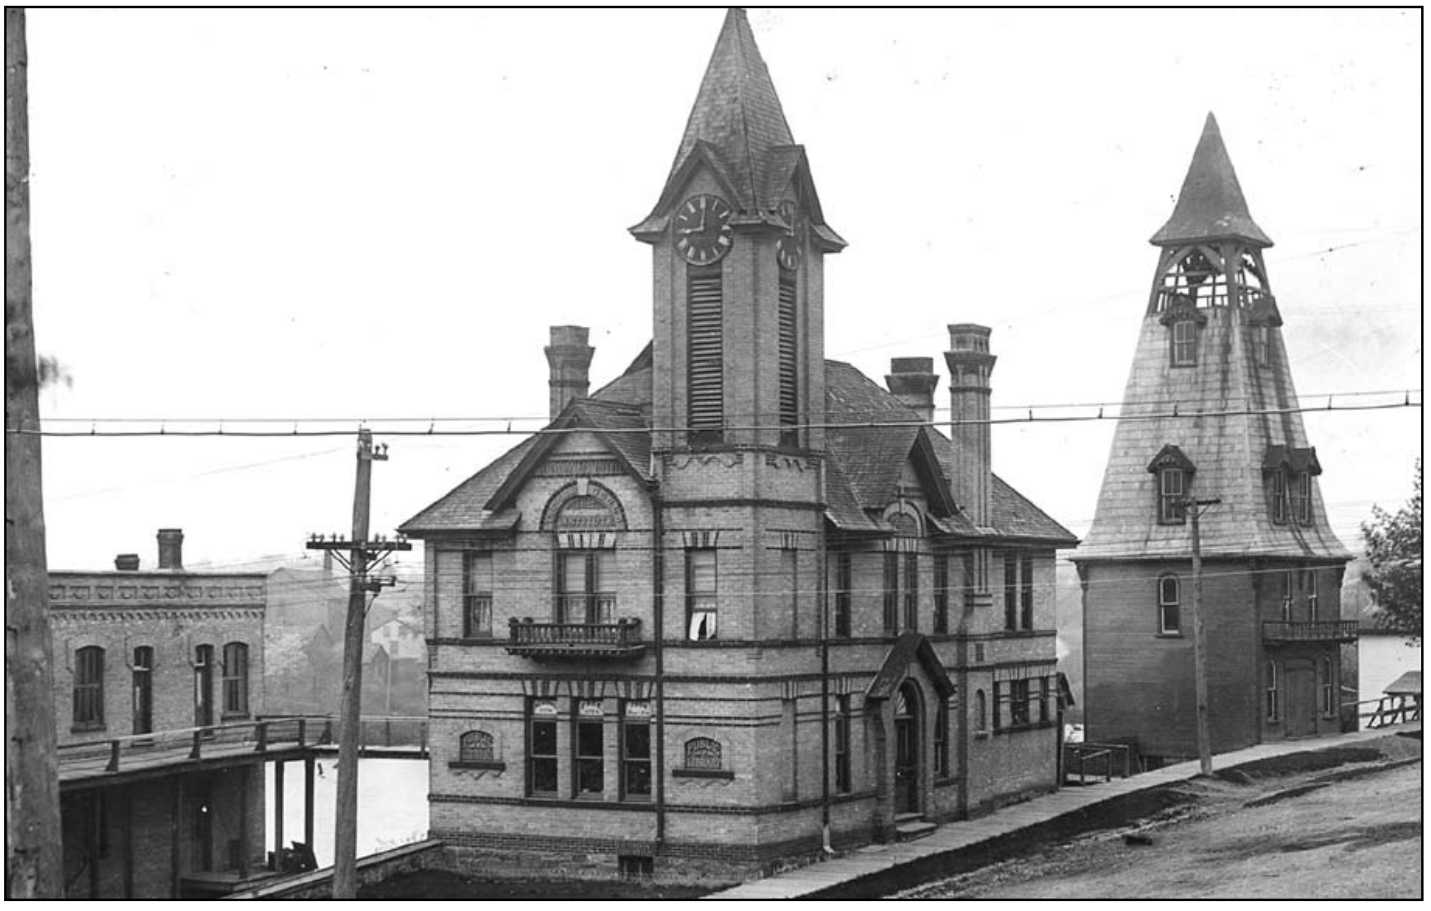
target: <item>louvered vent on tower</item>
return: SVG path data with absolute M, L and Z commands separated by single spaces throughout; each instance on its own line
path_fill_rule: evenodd
M 720 442 L 723 435 L 722 280 L 717 268 L 709 271 L 691 270 L 688 274 L 688 396 L 689 426 L 692 442 Z
M 778 327 L 779 337 L 779 421 L 781 428 L 781 444 L 786 445 L 797 445 L 798 405 L 796 306 L 796 289 L 794 276 L 781 276 L 779 283 Z

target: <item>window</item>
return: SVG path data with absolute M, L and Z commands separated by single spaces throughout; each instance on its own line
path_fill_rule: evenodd
M 1311 474 L 1305 471 L 1297 472 L 1294 492 L 1292 498 L 1292 512 L 1296 522 L 1301 525 L 1307 526 L 1313 523 L 1311 484 Z
M 652 764 L 650 706 L 649 701 L 627 700 L 622 707 L 621 741 L 620 746 L 622 771 L 621 776 L 621 795 L 623 799 L 649 799 L 652 792 Z
M 225 644 L 223 654 L 223 676 L 222 680 L 223 704 L 222 712 L 224 717 L 245 717 L 249 714 L 248 699 L 248 645 L 238 642 Z
M 1054 712 L 1051 698 L 1052 692 L 1051 677 L 1046 676 L 1039 679 L 1039 689 L 1038 698 L 1040 710 L 1039 715 L 1039 720 L 1046 723 L 1053 720 Z
M 985 692 L 981 689 L 975 691 L 974 702 L 974 716 L 975 731 L 978 733 L 986 733 L 988 729 L 987 700 Z
M 686 551 L 688 624 L 689 639 L 697 641 L 717 638 L 717 578 L 716 551 L 712 549 L 693 549 Z
M 836 553 L 835 609 L 834 632 L 836 636 L 847 637 L 851 635 L 852 569 L 852 559 L 850 554 L 846 552 Z
M 835 786 L 837 793 L 849 793 L 852 789 L 850 738 L 851 726 L 851 707 L 849 694 L 835 696 L 834 749 Z
M 492 734 L 482 731 L 470 731 L 461 735 L 459 742 L 459 761 L 466 763 L 491 763 L 495 761 L 494 739 Z
M 1186 495 L 1186 480 L 1184 470 L 1175 466 L 1159 469 L 1159 507 L 1158 520 L 1160 524 L 1184 524 L 1186 515 L 1183 501 Z
M 214 650 L 212 645 L 198 645 L 195 650 L 195 657 L 193 663 L 195 689 L 194 694 L 195 716 L 195 726 L 204 727 L 213 725 L 213 680 Z
M 917 630 L 918 590 L 918 553 L 905 553 L 903 557 L 903 630 Z
M 949 587 L 948 558 L 945 554 L 937 554 L 934 558 L 934 606 L 933 631 L 937 634 L 944 634 L 948 632 L 948 609 Z
M 557 747 L 557 710 L 554 700 L 532 700 L 529 707 L 528 730 L 528 792 L 535 795 L 554 796 L 558 790 Z
M 1290 622 L 1292 618 L 1292 605 L 1294 596 L 1295 574 L 1291 569 L 1282 570 L 1282 602 L 1281 609 L 1283 622 Z
M 1009 552 L 1004 555 L 1004 584 L 1005 630 L 1033 630 L 1033 567 L 1031 555 Z
M 1277 721 L 1279 717 L 1278 670 L 1275 662 L 1269 661 L 1267 665 L 1266 712 L 1267 721 Z
M 153 694 L 152 690 L 153 648 L 148 646 L 139 646 L 134 651 L 132 670 L 133 715 L 133 734 L 150 734 L 153 730 Z
M 949 776 L 950 772 L 948 704 L 941 700 L 936 704 L 936 710 L 933 739 L 934 761 L 934 773 L 936 778 L 945 778 Z
M 1196 321 L 1189 319 L 1181 319 L 1172 323 L 1172 366 L 1195 366 L 1197 362 L 1197 335 L 1198 327 Z
M 721 744 L 712 738 L 696 737 L 687 741 L 684 745 L 684 756 L 683 767 L 688 770 L 717 771 L 723 769 Z
M 602 793 L 604 785 L 604 721 L 602 705 L 599 700 L 579 700 L 574 725 L 574 760 L 573 767 L 575 796 L 598 795 Z
M 786 446 L 798 446 L 798 380 L 797 363 L 798 337 L 796 329 L 796 284 L 794 276 L 782 274 L 779 279 L 778 324 L 779 370 L 779 408 L 780 444 Z
M 1159 624 L 1159 633 L 1165 635 L 1180 635 L 1180 579 L 1174 575 L 1161 576 L 1158 582 Z
M 1254 328 L 1254 358 L 1257 365 L 1263 367 L 1271 367 L 1271 344 L 1270 327 L 1266 325 L 1259 325 Z
M 1321 694 L 1322 714 L 1326 717 L 1330 718 L 1335 716 L 1337 712 L 1336 694 L 1337 686 L 1333 663 L 1330 657 L 1322 657 L 1321 662 Z
M 1008 727 L 1027 726 L 1031 719 L 1030 710 L 1031 688 L 1029 679 L 995 682 L 994 729 L 999 730 Z
M 566 624 L 608 624 L 614 622 L 615 594 L 600 591 L 606 552 L 573 550 L 560 552 L 557 559 L 556 610 L 556 622 Z
M 687 385 L 689 438 L 691 443 L 720 443 L 723 439 L 723 367 L 722 282 L 720 267 L 688 270 L 688 370 Z
M 1271 485 L 1270 499 L 1271 515 L 1274 523 L 1285 524 L 1288 518 L 1288 499 L 1286 473 L 1279 469 L 1270 473 L 1269 477 Z
M 78 649 L 75 654 L 73 697 L 73 728 L 78 729 L 99 729 L 104 727 L 104 650 L 96 645 Z
M 486 551 L 473 551 L 464 553 L 463 598 L 463 638 L 489 638 L 492 634 L 493 555 Z
M 1307 574 L 1308 592 L 1308 605 L 1309 619 L 1314 621 L 1318 619 L 1319 597 L 1318 575 L 1316 569 L 1310 569 Z
M 891 634 L 897 631 L 899 599 L 899 554 L 887 551 L 884 555 L 884 566 L 883 629 L 885 633 Z

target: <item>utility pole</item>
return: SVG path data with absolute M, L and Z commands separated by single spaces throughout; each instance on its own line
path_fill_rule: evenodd
M 351 540 L 343 541 L 334 536 L 327 540 L 315 535 L 307 543 L 307 548 L 330 551 L 350 573 L 350 594 L 345 626 L 338 771 L 335 817 L 335 856 L 332 895 L 334 899 L 356 899 L 356 847 L 358 755 L 360 743 L 362 680 L 362 661 L 367 600 L 366 594 L 394 584 L 395 578 L 369 578 L 368 572 L 392 551 L 411 550 L 411 544 L 404 540 L 368 542 L 371 466 L 374 460 L 387 460 L 386 443 L 374 450 L 371 431 L 362 428 L 358 436 L 356 477 Z
M 60 810 L 44 520 L 41 478 L 41 439 L 39 435 L 39 379 L 32 316 L 32 280 L 28 180 L 28 67 L 24 9 L 5 8 L 5 154 L 6 248 L 5 279 L 6 340 L 5 345 L 5 630 L 6 686 L 5 712 L 6 898 L 63 898 Z
M 1208 711 L 1205 634 L 1202 605 L 1202 568 L 1200 538 L 1200 515 L 1207 508 L 1220 504 L 1221 499 L 1204 499 L 1186 498 L 1180 502 L 1191 518 L 1193 582 L 1192 607 L 1197 739 L 1201 774 L 1209 775 L 1213 772 L 1208 719 Z

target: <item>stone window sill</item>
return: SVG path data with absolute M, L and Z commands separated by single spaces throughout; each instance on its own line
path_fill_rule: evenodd
M 671 772 L 673 778 L 698 778 L 731 780 L 735 777 L 733 771 L 726 770 L 673 768 Z

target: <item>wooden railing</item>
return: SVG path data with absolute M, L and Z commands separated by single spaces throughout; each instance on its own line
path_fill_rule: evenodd
M 640 619 L 624 618 L 612 623 L 577 623 L 539 622 L 529 618 L 519 619 L 513 618 L 510 622 L 510 635 L 507 651 L 513 654 L 546 655 L 612 655 L 616 656 L 638 654 L 645 648 L 640 639 Z
M 1127 745 L 1119 744 L 1082 743 L 1064 743 L 1064 773 L 1065 781 L 1076 773 L 1080 785 L 1086 784 L 1086 777 L 1090 772 L 1096 777 L 1100 777 L 1109 782 L 1115 773 L 1124 778 L 1130 777 L 1131 769 L 1131 751 Z
M 1270 642 L 1356 641 L 1358 635 L 1358 622 L 1354 620 L 1321 620 L 1317 621 L 1263 621 L 1263 641 Z
M 266 752 L 273 748 L 302 747 L 329 742 L 333 735 L 332 719 L 321 716 L 292 716 L 279 718 L 260 718 L 249 721 L 211 726 L 167 730 L 59 745 L 57 753 L 61 773 L 116 772 L 126 768 L 158 765 L 179 760 L 199 760 L 206 756 L 239 754 L 245 752 Z
M 1365 700 L 1355 703 L 1358 717 L 1364 720 L 1361 726 L 1364 730 L 1376 729 L 1398 724 L 1412 723 L 1421 721 L 1421 708 L 1419 694 L 1387 694 L 1377 699 Z

